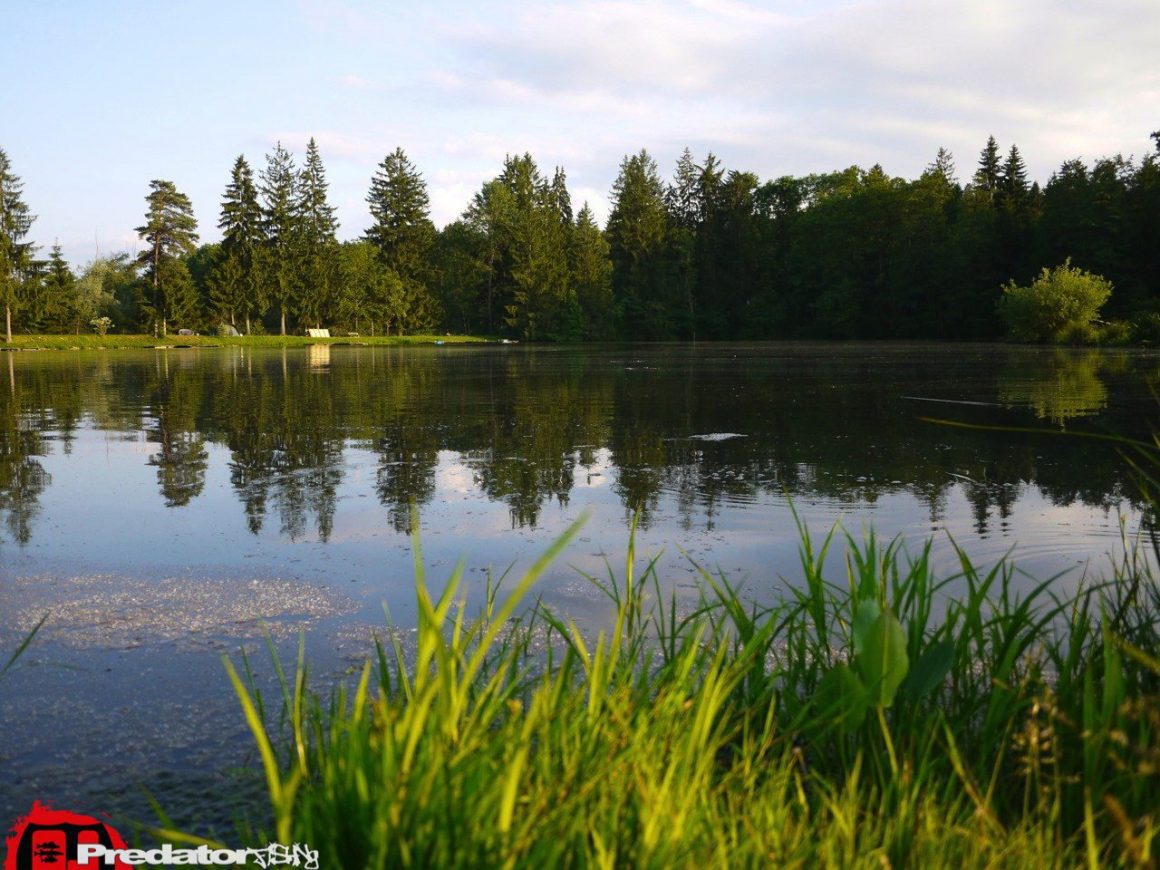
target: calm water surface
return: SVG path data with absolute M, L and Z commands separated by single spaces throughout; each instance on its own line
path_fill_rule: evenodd
M 90 810 L 137 811 L 139 783 L 204 820 L 205 800 L 224 808 L 238 787 L 220 767 L 245 761 L 246 741 L 219 661 L 222 652 L 261 651 L 264 625 L 284 650 L 303 631 L 317 672 L 336 675 L 365 654 L 386 608 L 404 629 L 413 619 L 409 504 L 417 504 L 427 576 L 437 586 L 462 559 L 476 601 L 489 571 L 525 566 L 576 517 L 591 514 L 580 538 L 541 584 L 544 599 L 597 629 L 607 606 L 580 575 L 623 564 L 630 518 L 639 515 L 638 553 L 658 554 L 662 580 L 690 603 L 696 594 L 692 561 L 725 573 L 753 599 L 768 601 L 795 579 L 798 541 L 790 504 L 819 535 L 838 520 L 856 535 L 867 528 L 920 545 L 933 535 L 934 562 L 948 574 L 956 563 L 951 537 L 980 563 L 993 563 L 1011 549 L 1021 570 L 1071 589 L 1085 571 L 1101 573 L 1142 520 L 1124 464 L 1105 443 L 1056 435 L 1084 431 L 1147 435 L 1160 415 L 1146 382 L 1160 373 L 1160 356 L 1139 352 L 1030 350 L 988 346 L 762 344 L 571 348 L 488 347 L 235 349 L 0 354 L 0 660 L 42 616 L 49 616 L 34 648 L 0 686 L 0 821 L 38 798 Z M 1039 434 L 963 429 L 927 422 L 932 417 L 980 425 L 1036 428 Z

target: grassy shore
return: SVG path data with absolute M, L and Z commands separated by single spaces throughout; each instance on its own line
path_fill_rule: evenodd
M 366 345 L 383 346 L 477 343 L 488 340 L 479 336 L 449 335 L 360 336 L 324 338 L 312 338 L 298 335 L 288 336 L 269 335 L 229 337 L 207 336 L 179 336 L 173 334 L 166 336 L 108 334 L 104 336 L 92 335 L 15 335 L 11 344 L 0 341 L 0 350 L 75 350 L 174 347 L 302 347 L 321 344 L 338 345 Z
M 284 679 L 282 700 L 261 699 L 227 662 L 264 765 L 273 821 L 254 840 L 309 843 L 325 867 L 698 867 L 1156 866 L 1160 757 L 1160 587 L 1143 561 L 1128 557 L 1108 582 L 1091 584 L 1066 601 L 1055 596 L 1051 579 L 1018 596 L 1010 564 L 982 573 L 964 555 L 955 577 L 934 577 L 926 550 L 910 556 L 897 545 L 831 535 L 819 544 L 802 529 L 801 560 L 806 578 L 771 609 L 745 603 L 720 576 L 702 572 L 702 603 L 681 613 L 650 565 L 635 575 L 632 552 L 621 579 L 596 582 L 616 605 L 616 621 L 595 639 L 564 616 L 531 604 L 536 578 L 576 532 L 574 527 L 540 561 L 473 618 L 464 612 L 460 572 L 433 598 L 416 557 L 418 624 L 413 643 L 386 645 L 349 686 L 322 696 L 309 689 L 304 661 Z M 848 583 L 836 586 L 824 581 L 822 564 L 844 546 Z M 948 601 L 952 582 L 963 596 Z

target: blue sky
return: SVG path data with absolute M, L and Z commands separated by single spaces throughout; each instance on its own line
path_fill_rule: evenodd
M 711 149 L 727 166 L 769 178 L 880 162 L 889 173 L 914 178 L 942 145 L 954 152 L 961 180 L 968 179 L 988 134 L 1020 147 L 1033 178 L 1044 182 L 1065 158 L 1148 153 L 1150 132 L 1160 128 L 1160 2 L 1141 0 L 1063 3 L 1058 0 L 897 0 L 750 2 L 744 0 L 493 2 L 394 3 L 371 0 L 188 0 L 178 3 L 107 0 L 2 0 L 0 138 L 37 220 L 30 236 L 46 248 L 58 239 L 71 262 L 82 265 L 95 254 L 135 249 L 150 179 L 170 179 L 193 200 L 203 241 L 215 241 L 221 194 L 239 152 L 259 171 L 277 140 L 300 157 L 310 135 L 319 143 L 345 238 L 357 237 L 369 222 L 364 199 L 374 168 L 393 148 L 402 146 L 427 179 L 437 225 L 456 219 L 481 183 L 499 173 L 505 154 L 530 152 L 544 171 L 564 166 L 576 204 L 588 199 L 602 219 L 622 155 L 647 147 L 667 177 L 685 145 L 700 159 Z

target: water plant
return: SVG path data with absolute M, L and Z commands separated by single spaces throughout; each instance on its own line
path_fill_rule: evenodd
M 912 554 L 901 543 L 831 531 L 818 542 L 801 526 L 802 584 L 788 585 L 775 605 L 763 607 L 743 599 L 724 577 L 701 570 L 701 603 L 683 611 L 650 562 L 637 571 L 631 546 L 623 576 L 597 582 L 617 607 L 612 625 L 595 635 L 531 599 L 536 578 L 577 532 L 574 525 L 507 590 L 491 585 L 480 613 L 467 614 L 460 568 L 435 596 L 426 583 L 416 539 L 415 590 L 419 616 L 413 645 L 381 643 L 352 684 L 322 695 L 309 689 L 304 660 L 282 684 L 282 717 L 263 705 L 231 663 L 226 664 L 261 754 L 273 824 L 255 839 L 310 843 L 326 867 L 445 866 L 943 866 L 1156 866 L 1160 754 L 1160 589 L 1145 557 L 1129 553 L 1106 582 L 1090 582 L 1068 597 L 1056 595 L 1054 577 L 1028 587 L 1008 560 L 982 572 L 961 551 L 959 572 L 937 579 L 926 547 Z M 822 570 L 838 546 L 845 546 L 846 583 L 828 583 Z

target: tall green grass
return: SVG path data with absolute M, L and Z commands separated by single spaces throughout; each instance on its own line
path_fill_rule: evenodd
M 926 547 L 912 555 L 901 544 L 831 532 L 819 541 L 801 527 L 803 584 L 788 587 L 778 604 L 764 608 L 743 600 L 724 578 L 703 572 L 700 606 L 682 612 L 650 562 L 638 571 L 631 548 L 622 577 L 596 581 L 615 604 L 615 621 L 595 637 L 532 599 L 535 580 L 576 534 L 575 525 L 502 596 L 492 587 L 480 613 L 467 613 L 459 569 L 435 598 L 427 588 L 416 543 L 415 591 L 419 616 L 415 646 L 381 645 L 353 683 L 322 696 L 309 689 L 303 660 L 282 682 L 282 715 L 263 704 L 229 662 L 227 667 L 260 750 L 274 825 L 256 839 L 308 843 L 328 868 L 436 867 L 927 866 L 1156 866 L 1160 774 L 1160 588 L 1144 560 L 1128 556 L 1107 583 L 1091 583 L 1067 598 L 1056 597 L 1052 578 L 1023 593 L 1009 562 L 982 572 L 963 552 L 955 575 L 935 577 Z M 827 583 L 823 565 L 844 557 L 846 583 Z

